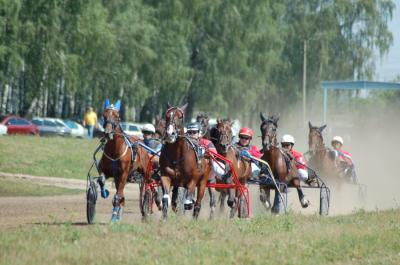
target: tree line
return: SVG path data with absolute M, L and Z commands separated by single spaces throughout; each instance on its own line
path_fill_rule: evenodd
M 392 36 L 387 26 L 395 6 L 392 0 L 307 0 L 232 0 L 228 1 L 198 0 L 0 0 L 0 113 L 11 113 L 27 116 L 81 117 L 87 106 L 92 106 L 100 113 L 105 98 L 122 99 L 124 118 L 128 120 L 149 121 L 154 117 L 163 113 L 168 102 L 174 105 L 189 102 L 187 117 L 191 117 L 195 112 L 204 111 L 214 115 L 229 115 L 244 119 L 249 118 L 260 111 L 273 112 L 282 112 L 282 106 L 289 107 L 300 100 L 303 77 L 304 47 L 307 46 L 307 90 L 310 95 L 317 90 L 321 80 L 371 79 L 374 71 L 373 51 L 378 50 L 381 56 L 387 52 L 392 42 Z

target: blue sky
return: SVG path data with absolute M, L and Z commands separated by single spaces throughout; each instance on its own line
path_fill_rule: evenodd
M 389 29 L 393 35 L 393 44 L 390 49 L 389 53 L 381 59 L 376 55 L 376 70 L 375 81 L 393 81 L 396 77 L 396 76 L 400 75 L 400 0 L 394 0 L 396 7 L 394 11 L 392 20 L 389 25 Z

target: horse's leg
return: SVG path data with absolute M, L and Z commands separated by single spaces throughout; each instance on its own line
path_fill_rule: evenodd
M 294 187 L 296 187 L 300 203 L 303 208 L 307 208 L 309 205 L 309 201 L 305 196 L 300 186 L 300 179 L 296 178 L 292 181 Z
M 174 212 L 177 212 L 177 200 L 179 192 L 180 187 L 176 185 L 172 187 L 172 192 L 171 207 Z
M 195 204 L 193 213 L 193 217 L 197 219 L 199 215 L 201 208 L 201 202 L 204 196 L 205 191 L 207 184 L 207 179 L 202 178 L 205 180 L 202 180 L 198 186 L 198 190 L 197 197 Z
M 115 178 L 115 183 L 117 192 L 115 194 L 112 202 L 113 206 L 113 210 L 112 217 L 111 221 L 115 223 L 116 222 L 121 220 L 122 219 L 123 209 L 125 201 L 124 192 L 124 188 L 126 184 L 127 180 L 127 175 L 128 175 L 125 170 L 124 173 L 119 177 L 121 178 Z
M 187 187 L 186 199 L 185 200 L 184 204 L 185 210 L 191 210 L 193 207 L 193 201 L 194 203 L 193 197 L 195 192 L 196 184 L 194 180 L 192 179 L 189 183 Z
M 106 178 L 104 174 L 105 173 L 101 173 L 98 179 L 98 183 L 100 187 L 100 189 L 101 197 L 105 199 L 106 198 L 109 196 L 109 192 L 106 188 L 105 190 Z
M 162 176 L 161 179 L 163 190 L 162 206 L 163 214 L 163 218 L 166 219 L 168 215 L 168 207 L 171 201 L 169 194 L 169 192 L 171 184 L 171 178 L 167 176 Z
M 215 188 L 209 187 L 208 186 L 208 190 L 210 199 L 210 217 L 208 218 L 212 219 L 214 218 L 216 206 L 216 192 Z
M 270 197 L 270 189 L 266 187 L 264 187 L 260 185 L 259 190 L 260 188 L 260 200 L 265 208 L 268 210 L 271 208 Z
M 233 208 L 234 207 L 235 199 L 236 195 L 235 197 L 235 189 L 231 189 L 233 188 L 229 189 L 228 190 L 228 198 L 227 203 L 230 208 Z M 226 183 L 228 184 L 232 184 L 232 176 L 230 176 L 229 178 L 228 176 Z
M 227 195 L 227 191 L 225 189 L 221 189 L 220 192 L 219 198 L 220 206 L 220 211 L 222 211 L 223 212 L 225 208 L 225 199 Z

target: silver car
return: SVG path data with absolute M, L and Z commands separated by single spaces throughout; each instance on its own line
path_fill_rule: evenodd
M 39 134 L 42 136 L 70 136 L 71 134 L 71 129 L 64 123 L 59 119 L 51 118 L 43 118 L 37 117 L 32 119 L 32 123 L 33 123 L 38 126 L 39 130 Z

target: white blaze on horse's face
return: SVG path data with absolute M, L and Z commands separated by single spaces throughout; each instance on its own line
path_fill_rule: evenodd
M 171 124 L 169 124 L 166 131 L 166 142 L 170 143 L 174 143 L 175 142 L 177 138 L 177 134 L 173 125 Z

